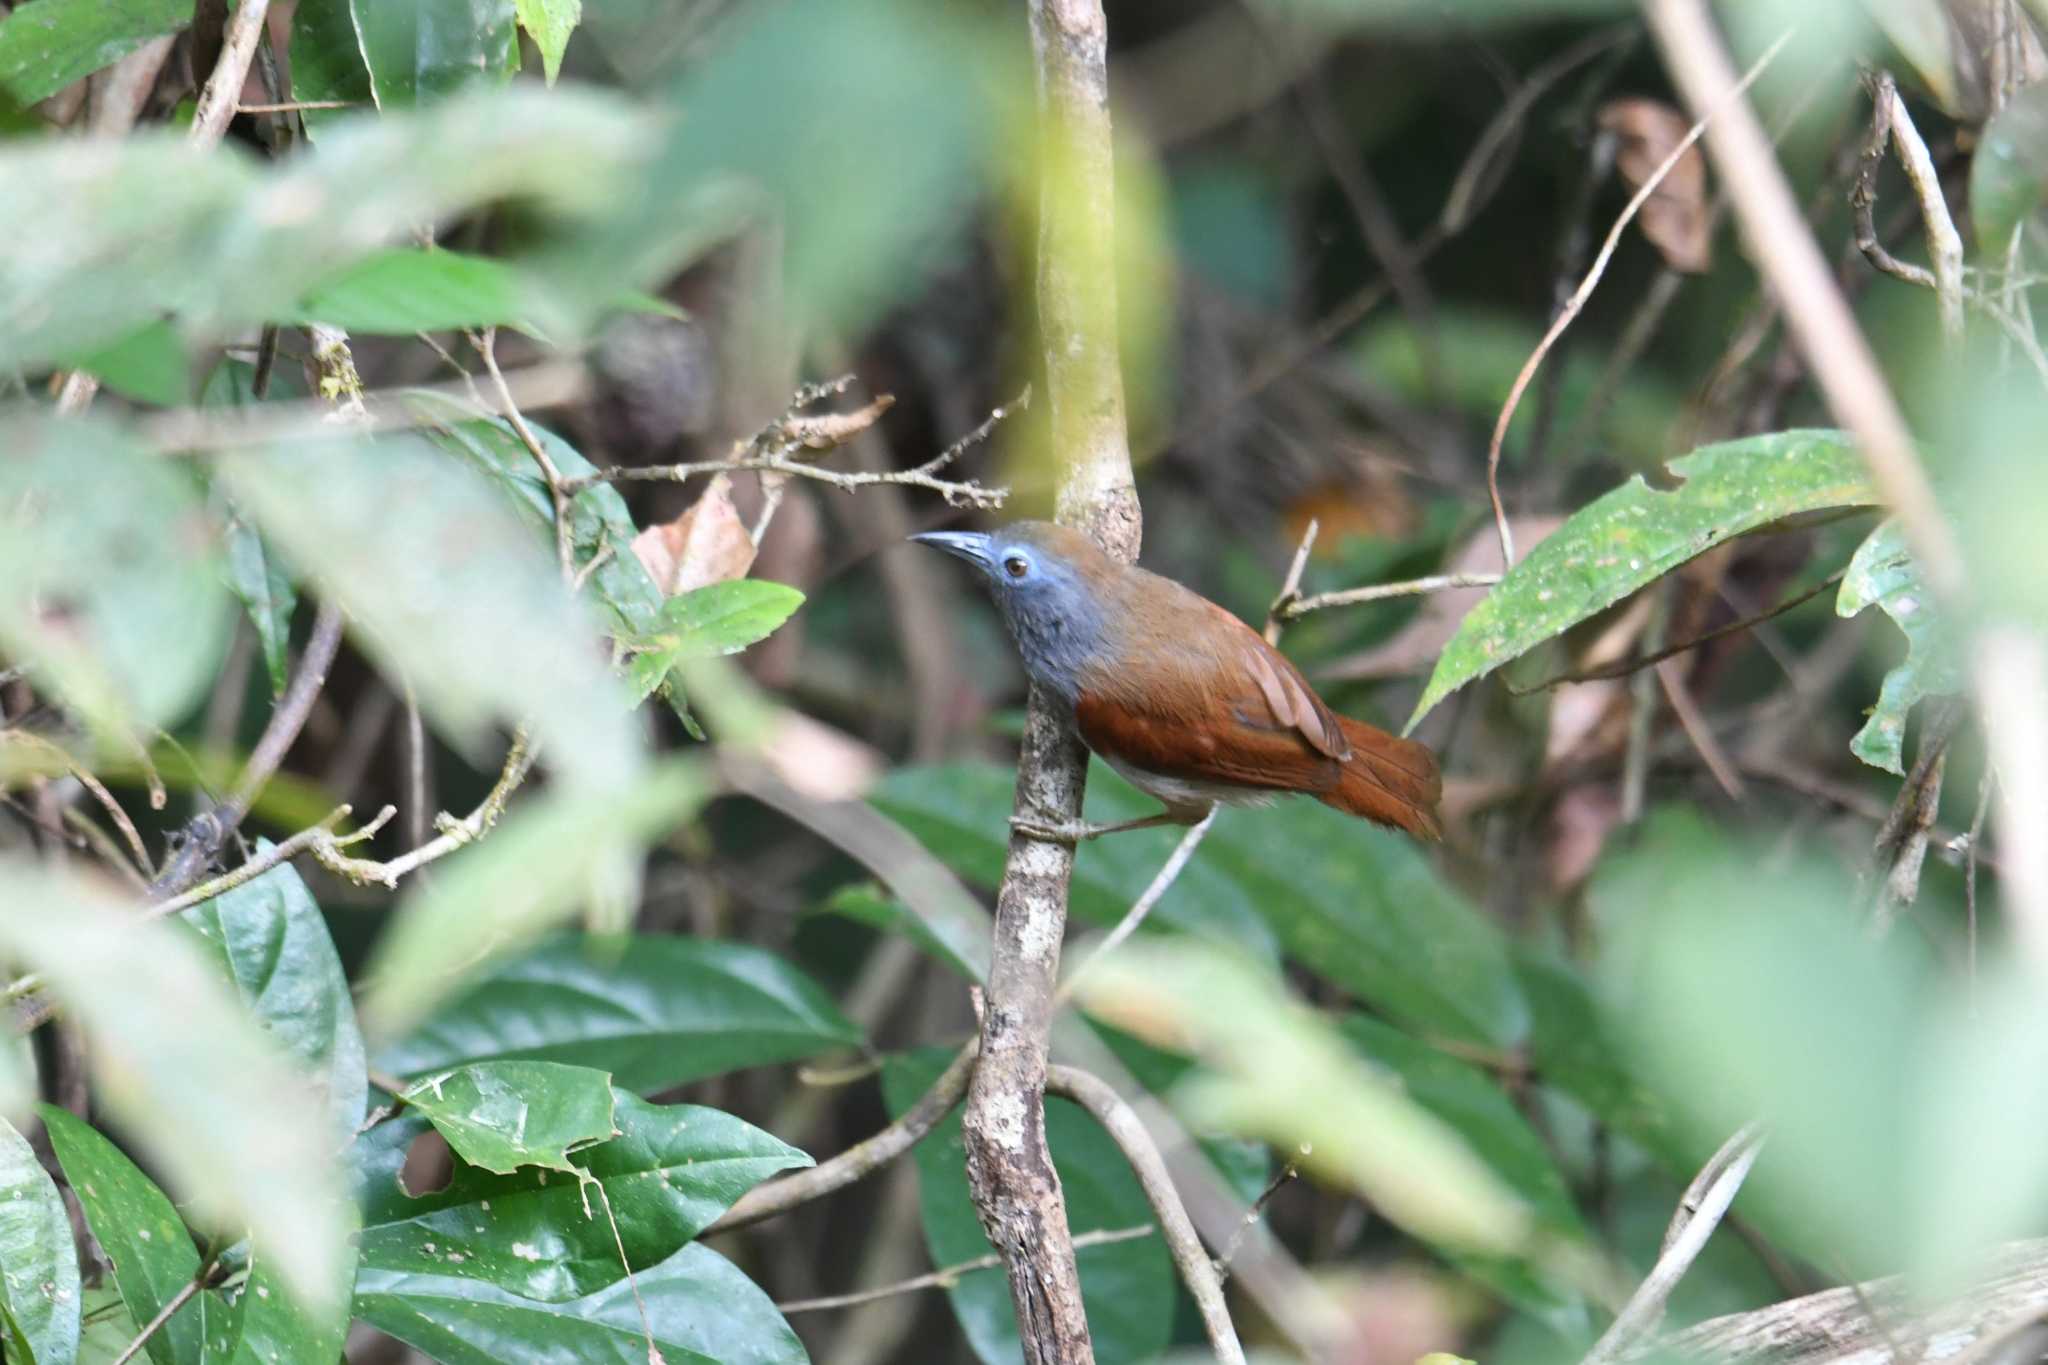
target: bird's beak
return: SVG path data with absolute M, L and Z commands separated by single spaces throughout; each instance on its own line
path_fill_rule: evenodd
M 992 566 L 991 537 L 985 533 L 971 532 L 929 532 L 909 536 L 910 540 L 937 548 L 986 570 Z

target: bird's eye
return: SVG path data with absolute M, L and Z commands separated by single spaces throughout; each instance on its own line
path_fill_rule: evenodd
M 1021 555 L 1011 555 L 1003 561 L 1004 570 L 1012 579 L 1023 578 L 1029 571 L 1029 561 Z

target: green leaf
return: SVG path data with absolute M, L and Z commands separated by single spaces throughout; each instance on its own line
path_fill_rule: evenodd
M 627 1264 L 640 1273 L 673 1256 L 751 1187 L 775 1173 L 811 1164 L 807 1156 L 729 1114 L 692 1105 L 655 1106 L 616 1089 L 613 1116 L 620 1135 L 576 1153 L 575 1162 L 604 1193 L 534 1167 L 499 1176 L 458 1161 L 446 1187 L 414 1197 L 401 1188 L 400 1173 L 409 1150 L 429 1125 L 414 1113 L 377 1126 L 358 1140 L 356 1158 L 364 1216 L 361 1246 L 364 1269 L 403 1275 L 460 1276 L 539 1303 L 564 1303 L 613 1286 L 622 1276 L 619 1246 L 623 1241 Z M 617 1241 L 605 1209 L 618 1221 Z
M 589 793 L 628 784 L 644 769 L 644 742 L 613 679 L 587 644 L 595 624 L 563 583 L 552 557 L 473 472 L 446 458 L 424 439 L 408 436 L 384 440 L 304 441 L 220 463 L 216 474 L 267 534 L 349 614 L 353 635 L 390 675 L 407 679 L 439 731 L 474 754 L 492 723 L 529 725 L 564 784 Z
M 1080 997 L 1092 1015 L 1194 1053 L 1202 1066 L 1176 1087 L 1173 1099 L 1204 1129 L 1263 1139 L 1285 1150 L 1298 1150 L 1303 1168 L 1364 1194 L 1380 1213 L 1423 1239 L 1467 1253 L 1518 1255 L 1531 1250 L 1531 1208 L 1465 1143 L 1457 1128 L 1425 1109 L 1380 1071 L 1364 1065 L 1328 1021 L 1287 995 L 1279 982 L 1234 956 L 1193 940 L 1131 943 L 1081 977 Z
M 472 1064 L 427 1075 L 410 1084 L 399 1097 L 432 1123 L 456 1154 L 470 1164 L 502 1175 L 529 1165 L 573 1173 L 569 1153 L 613 1136 L 613 1101 L 609 1074 L 595 1069 L 542 1061 L 500 1060 Z
M 1079 1248 L 1076 1253 L 1085 1309 L 1098 1358 L 1105 1361 L 1144 1361 L 1158 1356 L 1171 1340 L 1178 1293 L 1172 1263 L 1161 1240 L 1156 1236 Z M 1115 1142 L 1078 1106 L 1050 1096 L 1045 1105 L 1046 1136 L 1064 1194 L 1070 1227 L 1075 1234 L 1148 1225 L 1155 1221 L 1148 1202 Z M 981 1228 L 966 1181 L 961 1118 L 957 1109 L 914 1148 L 925 1234 L 933 1266 L 948 1266 L 987 1255 L 992 1250 Z M 1005 1271 L 998 1267 L 969 1272 L 946 1290 L 953 1309 L 976 1354 L 990 1365 L 1010 1365 L 1022 1355 Z M 953 1057 L 950 1049 L 930 1048 L 888 1058 L 883 1071 L 884 1094 L 892 1116 L 899 1116 L 921 1096 Z
M 83 1306 L 82 1327 L 79 1345 L 79 1360 L 90 1362 L 114 1360 L 138 1336 L 139 1328 L 124 1305 L 117 1290 L 110 1284 L 84 1289 L 82 1299 Z
M 173 407 L 187 401 L 191 382 L 190 363 L 182 338 L 169 323 L 158 320 L 146 323 L 108 345 L 65 360 L 65 368 L 81 369 L 98 378 L 104 388 L 142 403 Z
M 376 103 L 383 109 L 401 108 L 472 85 L 504 83 L 520 68 L 513 0 L 350 0 Z
M 80 1332 L 80 1276 L 70 1225 L 61 1197 L 24 1136 L 0 1118 L 0 1355 L 32 1365 L 68 1365 L 76 1356 Z
M 324 1093 L 339 1143 L 346 1144 L 364 1117 L 367 1091 L 365 1050 L 345 972 L 320 910 L 295 868 L 287 861 L 244 884 L 188 910 L 181 916 L 216 950 L 249 1011 Z M 273 847 L 268 840 L 256 841 L 259 855 Z
M 334 1296 L 348 1231 L 327 1110 L 272 1041 L 255 1025 L 186 930 L 145 919 L 137 907 L 34 863 L 0 857 L 0 952 L 42 975 L 55 998 L 84 1029 L 95 1062 L 96 1096 L 207 1223 L 228 1228 L 246 1227 L 272 1252 L 287 1283 L 308 1308 L 339 1308 Z
M 1542 1231 L 1558 1238 L 1583 1243 L 1588 1235 L 1570 1191 L 1547 1146 L 1496 1082 L 1469 1064 L 1368 1017 L 1354 1014 L 1338 1020 L 1338 1030 L 1361 1055 L 1395 1075 L 1407 1097 L 1447 1125 L 1530 1210 Z M 1519 1306 L 1536 1313 L 1563 1336 L 1588 1336 L 1592 1324 L 1584 1295 L 1541 1274 L 1535 1266 L 1513 1258 L 1476 1256 L 1446 1247 L 1448 1258 Z
M 2015 232 L 2039 211 L 2048 174 L 2048 87 L 2035 83 L 2016 90 L 2000 111 L 1986 124 L 1970 163 L 1970 206 L 1977 246 L 1987 262 L 2004 263 Z
M 663 684 L 678 666 L 691 660 L 736 653 L 772 633 L 804 602 L 803 593 L 786 585 L 754 579 L 737 579 L 706 585 L 669 599 L 661 609 L 659 622 L 652 631 L 624 641 L 642 652 L 632 662 L 628 674 L 636 700 L 644 700 Z
M 651 1358 L 635 1290 L 652 1326 L 652 1345 L 669 1365 L 805 1365 L 809 1357 L 770 1299 L 732 1264 L 703 1246 L 691 1245 L 637 1275 L 632 1287 L 624 1279 L 577 1299 L 553 1304 L 522 1298 L 475 1278 L 365 1269 L 358 1279 L 356 1312 L 365 1322 L 449 1365 L 500 1365 L 507 1361 L 542 1359 L 639 1365 Z
M 1271 959 L 1276 941 L 1309 969 L 1419 1032 L 1506 1048 L 1518 1040 L 1527 1022 L 1501 933 L 1438 875 L 1413 842 L 1305 800 L 1225 812 L 1153 915 L 1155 921 Z M 967 879 L 996 886 L 1007 847 L 1013 776 L 1006 768 L 963 766 L 896 770 L 881 783 L 873 800 Z M 1119 919 L 1169 856 L 1179 831 L 1135 831 L 1086 845 L 1079 854 L 1070 899 L 1076 917 L 1106 924 Z M 1094 764 L 1088 782 L 1088 818 L 1111 822 L 1157 812 L 1157 802 L 1136 792 L 1103 765 Z
M 191 22 L 194 0 L 34 0 L 19 6 L 0 23 L 0 95 L 20 108 L 39 102 L 81 78 L 110 65 L 153 38 L 174 33 Z
M 122 1152 L 90 1125 L 61 1109 L 46 1105 L 40 1109 L 54 1150 L 94 1236 L 112 1264 L 115 1284 L 131 1318 L 148 1322 L 197 1276 L 201 1262 L 191 1237 L 168 1197 Z M 202 1358 L 208 1311 L 214 1305 L 201 1294 L 179 1309 L 145 1346 L 156 1365 L 198 1365 Z
M 289 47 L 292 92 L 296 99 L 309 103 L 338 101 L 367 107 L 373 100 L 370 79 L 356 30 L 351 0 L 300 0 L 293 11 Z M 346 115 L 346 111 L 306 109 L 302 114 L 308 136 L 317 140 L 330 124 Z
M 542 58 L 546 84 L 553 85 L 558 75 L 561 59 L 571 35 L 582 18 L 582 0 L 515 0 L 519 24 L 532 36 Z
M 0 427 L 0 579 L 0 647 L 35 669 L 62 698 L 107 733 L 171 724 L 183 716 L 211 683 L 226 648 L 230 615 L 220 567 L 210 551 L 206 515 L 197 491 L 182 469 L 142 450 L 114 427 L 90 418 L 21 421 Z
M 1409 730 L 1451 691 L 1489 673 L 1643 587 L 1728 538 L 1801 513 L 1869 505 L 1877 501 L 1854 448 L 1842 433 L 1825 430 L 1793 430 L 1706 446 L 1668 465 L 1684 482 L 1669 492 L 1653 491 L 1639 476 L 1581 509 L 1525 556 L 1466 617 L 1445 649 L 1407 725 Z
M 372 1031 L 388 1036 L 411 1026 L 494 957 L 518 951 L 595 896 L 617 898 L 636 875 L 647 842 L 694 811 L 710 790 L 702 767 L 672 759 L 628 787 L 584 792 L 559 787 L 521 802 L 479 846 L 449 863 L 430 884 L 413 887 L 402 900 L 396 921 L 381 940 L 369 975 L 363 1009 Z
M 520 321 L 522 285 L 518 271 L 500 260 L 431 247 L 388 249 L 361 259 L 316 284 L 300 303 L 301 318 L 339 326 L 353 333 L 400 335 L 514 324 Z
M 1864 762 L 1903 777 L 1903 746 L 1909 712 L 1924 696 L 1954 694 L 1965 684 L 1954 644 L 1940 608 L 1910 552 L 1897 522 L 1889 519 L 1874 530 L 1855 551 L 1840 586 L 1836 606 L 1838 616 L 1850 618 L 1875 603 L 1907 637 L 1906 659 L 1887 672 L 1869 717 L 1850 743 L 1851 752 Z
M 210 1341 L 208 1361 L 224 1361 L 229 1365 L 277 1365 L 286 1361 L 326 1362 L 340 1359 L 350 1326 L 347 1314 L 316 1317 L 305 1313 L 283 1286 L 271 1259 L 260 1246 L 250 1248 L 248 1278 L 226 1291 L 204 1291 L 210 1302 L 209 1325 L 225 1324 L 225 1336 L 216 1334 Z M 339 1275 L 340 1297 L 346 1301 L 354 1282 L 354 1248 L 346 1249 Z
M 228 586 L 242 603 L 258 637 L 274 697 L 282 697 L 289 680 L 289 652 L 291 620 L 297 604 L 297 595 L 291 579 L 255 529 L 239 519 L 230 523 L 227 535 Z
M 462 994 L 376 1056 L 380 1070 L 405 1076 L 491 1058 L 532 1058 L 602 1068 L 625 1090 L 656 1091 L 742 1068 L 793 1060 L 860 1044 L 862 1036 L 815 983 L 777 956 L 752 946 L 675 937 L 637 936 L 621 940 L 560 938 L 489 969 Z
M 34 369 L 115 341 L 168 315 L 195 345 L 256 323 L 295 319 L 306 290 L 374 250 L 485 204 L 517 197 L 536 245 L 556 235 L 563 220 L 610 202 L 640 166 L 653 129 L 645 112 L 614 95 L 567 87 L 553 91 L 509 89 L 442 102 L 414 114 L 356 115 L 331 127 L 312 150 L 260 167 L 228 146 L 198 149 L 166 130 L 117 139 L 23 139 L 0 143 L 0 240 L 38 242 L 38 251 L 0 254 L 0 367 Z

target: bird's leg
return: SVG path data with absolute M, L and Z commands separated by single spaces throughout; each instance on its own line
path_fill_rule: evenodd
M 1052 842 L 1075 844 L 1114 833 L 1168 825 L 1188 826 L 1197 823 L 1209 811 L 1209 807 L 1182 808 L 1170 807 L 1150 816 L 1109 824 L 1096 824 L 1083 821 L 1053 822 L 1026 815 L 1013 816 L 1010 823 L 1013 829 L 1031 837 Z

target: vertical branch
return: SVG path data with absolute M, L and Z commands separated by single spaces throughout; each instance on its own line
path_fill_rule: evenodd
M 1037 296 L 1053 448 L 1060 465 L 1057 518 L 1085 530 L 1119 558 L 1134 559 L 1142 527 L 1130 463 L 1117 347 L 1113 153 L 1108 107 L 1106 22 L 1100 0 L 1030 0 L 1030 21 L 1036 60 L 1041 169 Z M 1074 849 L 1014 834 L 999 895 L 980 1053 L 963 1117 L 969 1179 L 979 1217 L 1009 1276 L 1026 1365 L 1087 1365 L 1093 1358 L 1061 1189 L 1046 1146 L 1043 1114 L 1048 1042 Z M 1017 809 L 1058 820 L 1079 816 L 1087 757 L 1068 726 L 1034 690 L 1029 709 L 1016 790 Z

